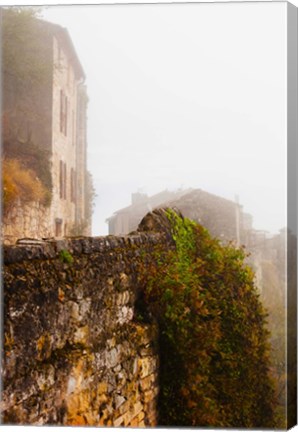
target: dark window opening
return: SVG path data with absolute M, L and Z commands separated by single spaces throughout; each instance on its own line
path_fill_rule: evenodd
M 59 184 L 60 198 L 62 199 L 66 199 L 66 193 L 67 175 L 67 170 L 66 163 L 60 160 L 59 171 Z
M 71 170 L 71 202 L 75 203 L 76 199 L 76 173 L 74 169 L 72 167 Z
M 63 192 L 63 198 L 66 199 L 66 188 L 67 178 L 67 174 L 66 163 L 64 163 L 64 183 L 63 187 L 64 185 Z
M 63 223 L 62 219 L 58 218 L 56 218 L 55 221 L 55 236 L 57 237 L 61 237 L 62 233 L 62 221 Z
M 63 163 L 60 159 L 59 170 L 59 185 L 60 199 L 64 198 L 63 197 Z
M 63 90 L 60 90 L 60 132 L 64 134 L 66 137 L 67 133 L 67 119 L 68 101 L 67 97 L 65 94 Z

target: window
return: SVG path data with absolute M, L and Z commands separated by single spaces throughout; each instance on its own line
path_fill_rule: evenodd
M 67 176 L 67 172 L 66 163 L 60 160 L 59 171 L 59 186 L 60 198 L 62 199 L 66 199 L 66 190 Z
M 56 237 L 60 237 L 62 234 L 62 223 L 63 223 L 62 219 L 58 218 L 56 218 L 55 221 L 55 235 Z
M 63 189 L 64 199 L 66 199 L 66 190 L 67 176 L 66 163 L 64 163 L 64 183 L 63 187 L 64 185 Z
M 63 90 L 60 90 L 60 132 L 64 134 L 66 137 L 67 133 L 67 116 L 68 100 Z
M 76 173 L 74 169 L 72 167 L 71 169 L 71 201 L 74 202 L 75 202 L 76 196 Z
M 59 185 L 60 199 L 64 198 L 63 197 L 63 163 L 60 159 L 59 170 Z

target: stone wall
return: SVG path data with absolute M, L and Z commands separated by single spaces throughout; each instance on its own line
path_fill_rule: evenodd
M 46 238 L 51 236 L 52 232 L 52 228 L 50 222 L 50 210 L 38 202 L 32 202 L 25 204 L 18 200 L 12 208 L 8 212 L 3 215 L 2 226 L 2 236 L 4 244 L 14 244 L 17 240 L 25 237 L 34 238 Z
M 155 324 L 138 321 L 138 312 L 135 305 L 141 289 L 136 263 L 139 256 L 145 256 L 145 264 L 154 264 L 153 252 L 156 246 L 170 247 L 170 238 L 162 232 L 163 226 L 152 222 L 152 217 L 147 217 L 141 226 L 144 231 L 125 237 L 77 238 L 4 247 L 4 345 L 3 370 L 2 421 L 7 424 L 62 425 L 155 426 L 157 422 L 158 372 L 158 334 Z M 149 231 L 158 225 L 160 232 Z

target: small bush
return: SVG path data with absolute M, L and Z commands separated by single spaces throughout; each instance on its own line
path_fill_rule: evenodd
M 23 167 L 18 159 L 5 159 L 2 164 L 3 188 L 3 200 L 4 210 L 9 210 L 18 198 L 22 200 L 23 202 L 38 201 L 46 205 L 49 199 L 49 193 L 38 178 L 34 171 Z
M 52 182 L 50 159 L 50 151 L 42 146 L 34 143 L 29 140 L 25 142 L 19 141 L 15 138 L 11 138 L 9 139 L 4 139 L 2 144 L 4 159 L 21 161 L 22 168 L 33 171 L 48 192 L 48 196 L 47 199 L 50 205 L 51 198 Z

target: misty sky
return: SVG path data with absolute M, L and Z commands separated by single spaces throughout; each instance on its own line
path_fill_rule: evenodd
M 88 166 L 93 176 L 97 193 L 96 208 L 93 219 L 93 235 L 107 234 L 105 219 L 121 208 L 130 204 L 131 193 L 139 190 L 150 195 L 165 189 L 198 188 L 231 199 L 238 195 L 245 211 L 253 215 L 255 228 L 276 232 L 286 224 L 286 3 L 242 3 L 212 4 L 199 4 L 91 6 L 52 6 L 43 12 L 44 18 L 67 27 L 87 76 L 86 82 L 90 99 L 88 114 Z

